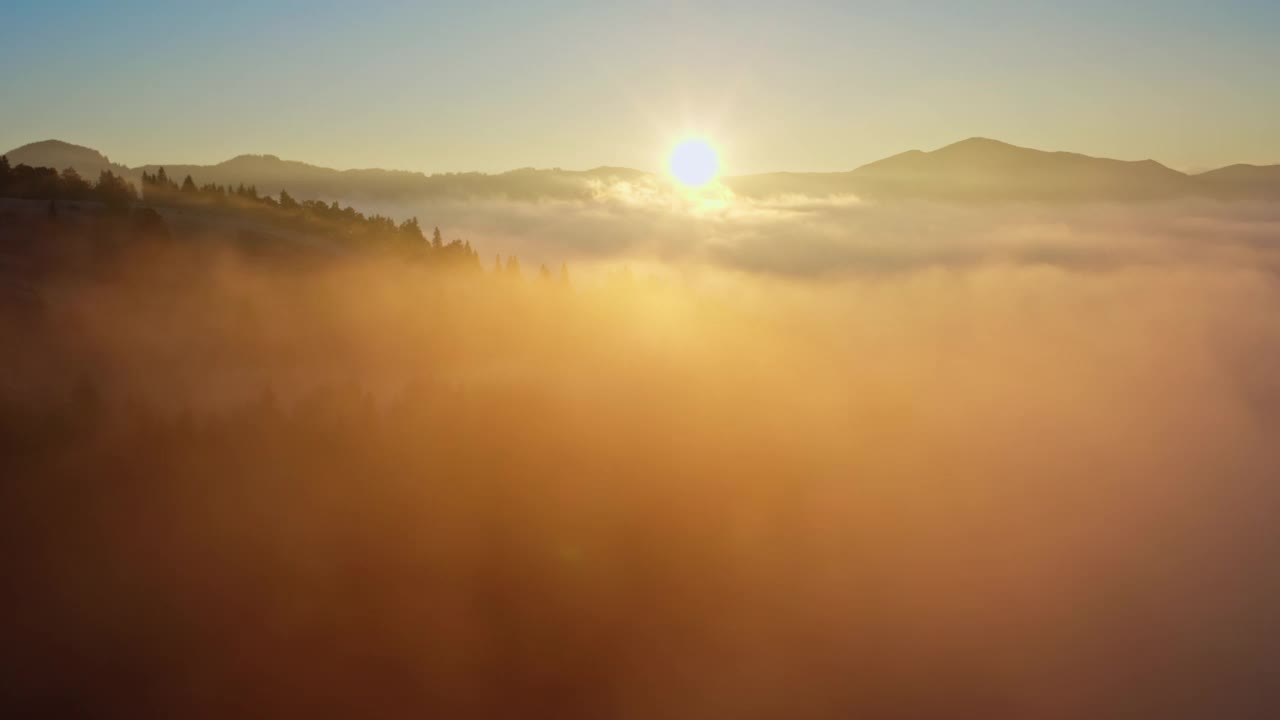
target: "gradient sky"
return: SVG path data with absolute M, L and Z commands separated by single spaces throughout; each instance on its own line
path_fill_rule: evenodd
M 1042 1 L 618 3 L 533 0 L 518 3 L 324 2 L 6 2 L 0 17 L 0 150 L 49 137 L 89 145 L 126 164 L 216 162 L 244 152 L 268 153 L 334 167 L 381 167 L 431 171 L 620 165 L 657 170 L 673 140 L 689 131 L 705 134 L 722 146 L 727 172 L 846 169 L 910 148 L 930 149 L 976 134 L 1034 147 L 1132 159 L 1153 158 L 1184 170 L 1242 162 L 1280 164 L 1280 1 Z

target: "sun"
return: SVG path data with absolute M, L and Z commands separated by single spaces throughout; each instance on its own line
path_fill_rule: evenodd
M 705 185 L 715 179 L 719 170 L 719 157 L 714 147 L 703 138 L 687 138 L 676 145 L 669 158 L 669 167 L 671 174 L 678 182 L 687 187 L 696 188 Z

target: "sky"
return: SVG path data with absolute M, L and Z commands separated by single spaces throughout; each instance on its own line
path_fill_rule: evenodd
M 1152 158 L 1186 171 L 1238 163 L 1280 163 L 1280 4 L 1271 0 L 1014 2 L 1010 1 L 666 2 L 638 3 L 531 0 L 517 3 L 325 2 L 76 2 L 7 0 L 0 25 L 0 151 L 50 137 L 90 146 L 127 165 L 218 162 L 243 153 L 267 153 L 333 167 L 380 167 L 430 172 L 614 165 L 656 170 L 681 136 L 704 135 L 720 148 L 725 173 L 846 169 L 908 149 L 933 149 L 974 135 L 1021 145 L 1127 159 Z

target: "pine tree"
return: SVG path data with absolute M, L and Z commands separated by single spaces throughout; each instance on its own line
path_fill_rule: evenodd
M 426 241 L 419 224 L 417 217 L 412 217 L 401 224 L 399 228 L 400 232 L 408 237 L 412 241 L 425 244 Z
M 432 248 L 437 251 L 442 249 L 443 243 L 441 234 L 437 225 L 433 230 L 433 234 L 431 242 Z
M 132 201 L 137 199 L 136 191 L 133 186 L 122 178 L 115 176 L 110 170 L 102 170 L 99 178 L 93 189 L 93 194 L 109 208 L 118 209 L 128 206 Z
M 60 179 L 60 196 L 65 199 L 72 200 L 83 200 L 88 196 L 91 189 L 89 184 L 82 178 L 74 168 L 68 167 L 61 172 Z

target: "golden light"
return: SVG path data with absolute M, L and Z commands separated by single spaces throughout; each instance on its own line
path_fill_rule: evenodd
M 669 167 L 671 174 L 678 182 L 687 187 L 695 188 L 705 185 L 715 179 L 719 169 L 719 157 L 714 147 L 703 138 L 687 138 L 676 145 L 669 158 Z

